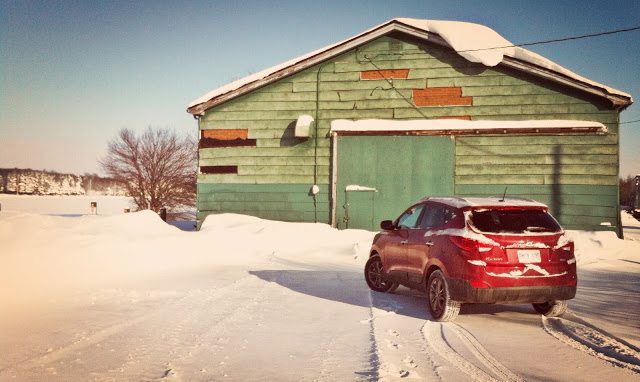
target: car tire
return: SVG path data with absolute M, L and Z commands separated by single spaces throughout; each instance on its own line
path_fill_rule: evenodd
M 369 287 L 373 290 L 379 292 L 389 292 L 394 290 L 398 287 L 397 283 L 387 280 L 383 270 L 382 262 L 379 256 L 375 254 L 375 256 L 370 257 L 365 266 L 364 273 L 366 282 Z
M 434 320 L 440 322 L 453 321 L 457 316 L 461 306 L 460 302 L 451 300 L 448 284 L 441 270 L 436 270 L 430 274 L 427 284 L 428 302 L 429 311 Z
M 557 317 L 562 315 L 566 312 L 568 304 L 567 300 L 555 300 L 557 301 L 552 301 L 541 303 L 536 303 L 532 304 L 534 309 L 539 313 L 547 317 Z

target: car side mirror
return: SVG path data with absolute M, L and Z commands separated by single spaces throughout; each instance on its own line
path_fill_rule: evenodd
M 382 222 L 381 220 L 380 227 L 384 230 L 389 230 L 387 231 L 393 230 L 396 228 L 392 221 L 390 220 L 383 220 Z

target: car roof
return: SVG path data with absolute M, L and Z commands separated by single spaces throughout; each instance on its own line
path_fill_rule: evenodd
M 548 208 L 545 204 L 529 199 L 513 197 L 499 197 L 425 197 L 418 202 L 423 202 L 430 201 L 445 204 L 456 208 L 481 207 L 523 207 Z

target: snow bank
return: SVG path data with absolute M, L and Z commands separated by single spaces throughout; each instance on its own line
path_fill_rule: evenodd
M 252 255 L 256 254 L 288 261 L 299 262 L 306 262 L 311 266 L 316 262 L 340 264 L 346 260 L 352 263 L 352 259 L 361 262 L 366 261 L 374 233 L 362 230 L 338 230 L 323 223 L 292 223 L 266 220 L 244 215 L 230 214 L 208 215 L 202 225 L 200 233 L 208 238 L 224 245 L 229 250 L 236 251 L 240 250 Z
M 640 242 L 628 240 L 622 240 L 618 238 L 614 232 L 606 231 L 592 232 L 594 231 L 584 231 L 568 230 L 565 234 L 569 239 L 574 241 L 575 245 L 575 254 L 577 261 L 578 267 L 589 268 L 607 268 L 624 269 L 629 262 L 640 264 Z
M 212 215 L 207 218 L 199 232 L 185 232 L 165 223 L 152 210 L 112 216 L 84 216 L 74 218 L 2 211 L 0 215 L 0 260 L 3 265 L 0 269 L 0 311 L 35 306 L 88 289 L 110 287 L 171 277 L 184 277 L 194 272 L 214 272 L 222 266 L 239 266 L 264 269 L 273 267 L 276 262 L 298 263 L 308 267 L 319 265 L 331 268 L 352 267 L 365 261 L 374 233 L 359 230 L 338 231 L 325 224 L 289 223 L 270 221 L 247 216 L 228 214 Z
M 315 223 L 287 223 L 234 214 L 209 215 L 198 232 L 185 232 L 163 222 L 155 213 L 148 211 L 110 216 L 83 216 L 74 218 L 2 211 L 0 215 L 0 260 L 2 264 L 0 268 L 0 311 L 21 307 L 31 307 L 82 291 L 169 278 L 188 277 L 195 272 L 210 272 L 213 276 L 221 267 L 235 266 L 245 269 L 278 269 L 286 265 L 299 269 L 348 270 L 360 269 L 367 258 L 374 232 L 358 230 L 337 230 L 325 224 Z M 611 232 L 567 231 L 567 237 L 575 242 L 579 267 L 603 267 L 623 269 L 631 262 L 640 263 L 640 242 L 619 239 Z

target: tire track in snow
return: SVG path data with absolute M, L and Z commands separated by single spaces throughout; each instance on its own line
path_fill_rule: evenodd
M 44 366 L 64 358 L 71 354 L 76 352 L 89 346 L 94 345 L 130 327 L 138 324 L 148 319 L 152 314 L 146 314 L 129 320 L 126 322 L 116 324 L 97 331 L 91 335 L 72 342 L 55 350 L 52 349 L 47 353 L 35 356 L 16 363 L 0 370 L 0 374 L 5 373 L 15 372 L 19 369 L 31 369 L 40 366 Z
M 422 332 L 426 343 L 434 352 L 474 380 L 479 381 L 523 381 L 524 379 L 514 373 L 492 356 L 477 340 L 469 331 L 454 323 L 440 323 L 431 321 L 427 321 L 423 327 Z M 467 360 L 452 347 L 447 340 L 445 333 L 445 328 L 455 335 L 474 356 L 479 361 L 489 370 L 490 374 Z
M 541 315 L 542 325 L 545 331 L 552 336 L 560 341 L 577 350 L 584 352 L 608 362 L 614 365 L 630 371 L 636 374 L 640 374 L 640 349 L 625 343 L 602 331 L 593 326 L 583 323 L 563 318 L 549 318 Z
M 272 283 L 265 283 L 254 276 L 248 275 L 222 287 L 214 290 L 205 290 L 191 295 L 189 299 L 168 307 L 170 311 L 183 313 L 177 321 L 171 321 L 171 330 L 166 330 L 166 317 L 160 317 L 159 321 L 151 322 L 149 332 L 160 332 L 164 340 L 157 342 L 150 350 L 145 344 L 136 351 L 135 361 L 122 367 L 132 369 L 127 373 L 142 381 L 178 380 L 193 380 L 193 367 L 184 367 L 192 364 L 192 360 L 205 354 L 211 359 L 229 344 L 229 338 L 225 336 L 226 326 L 245 315 L 256 306 Z M 210 370 L 201 369 L 202 377 L 213 378 L 225 376 L 221 370 L 219 376 L 211 374 L 219 371 L 214 369 Z M 248 301 L 244 291 L 250 288 L 257 290 Z M 143 370 L 137 369 L 141 359 L 145 359 Z M 217 366 L 224 366 L 223 361 Z
M 504 381 L 523 381 L 525 380 L 503 365 L 486 350 L 471 333 L 458 324 L 452 323 L 451 322 L 450 327 L 459 338 L 463 339 L 464 344 L 474 355 L 481 362 L 490 370 L 499 377 L 499 380 Z
M 372 291 L 368 291 L 369 316 L 368 321 L 369 327 L 370 353 L 369 363 L 371 366 L 371 370 L 366 371 L 365 374 L 366 376 L 375 381 L 379 380 L 380 376 L 380 361 L 378 351 L 378 344 L 376 340 L 374 322 L 375 318 L 374 311 Z
M 255 283 L 261 284 L 255 276 L 246 275 L 221 287 L 189 292 L 177 298 L 166 301 L 157 309 L 153 309 L 149 312 L 132 317 L 124 317 L 123 320 L 94 331 L 45 354 L 39 354 L 8 366 L 0 371 L 0 376 L 9 375 L 23 375 L 35 369 L 44 368 L 56 362 L 64 363 L 69 357 L 73 357 L 85 349 L 93 346 L 107 348 L 106 343 L 127 341 L 128 360 L 123 363 L 110 365 L 108 370 L 92 373 L 92 378 L 99 380 L 122 379 L 124 375 L 137 380 L 179 379 L 176 368 L 166 360 L 185 354 L 191 354 L 191 350 L 199 345 L 199 338 L 185 329 L 201 328 L 205 325 L 210 329 L 228 322 L 238 311 L 247 308 L 247 304 L 221 304 L 225 308 L 232 308 L 221 310 L 218 302 L 233 299 L 234 295 Z M 205 306 L 216 307 L 214 314 L 207 309 L 192 309 L 196 306 Z M 208 323 L 212 316 L 221 317 L 218 322 Z M 263 292 L 259 289 L 250 301 L 260 296 Z M 58 370 L 58 375 L 64 375 L 65 370 Z M 183 313 L 176 316 L 176 312 Z
M 373 335 L 372 340 L 376 343 L 377 369 L 377 380 L 382 381 L 408 380 L 433 381 L 438 381 L 443 379 L 439 372 L 441 365 L 437 363 L 432 354 L 428 352 L 421 331 L 423 320 L 416 317 L 422 309 L 413 305 L 409 306 L 404 305 L 403 298 L 398 299 L 393 296 L 370 291 L 371 299 L 371 309 L 370 318 L 360 322 L 368 324 Z M 411 298 L 407 298 L 409 304 L 415 303 Z

